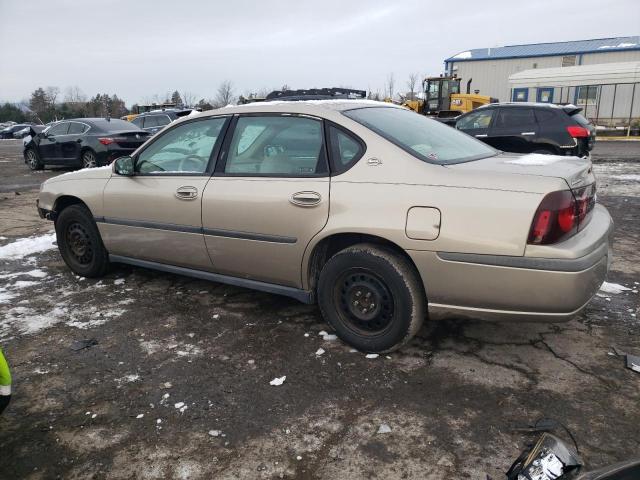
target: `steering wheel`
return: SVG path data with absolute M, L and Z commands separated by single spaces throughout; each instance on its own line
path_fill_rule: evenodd
M 183 158 L 180 162 L 177 169 L 181 172 L 200 172 L 204 171 L 202 157 L 195 155 L 188 155 L 187 157 Z

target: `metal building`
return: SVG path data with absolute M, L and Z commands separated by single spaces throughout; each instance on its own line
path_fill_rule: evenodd
M 623 37 L 485 48 L 463 51 L 445 60 L 445 70 L 449 75 L 456 74 L 464 83 L 472 79 L 472 90 L 478 90 L 482 94 L 497 98 L 501 101 L 533 101 L 573 103 L 587 107 L 589 116 L 594 117 L 599 104 L 598 117 L 604 119 L 603 112 L 616 124 L 628 125 L 630 110 L 632 120 L 640 116 L 636 101 L 640 94 L 640 86 L 630 82 L 614 88 L 615 83 L 608 80 L 601 83 L 588 82 L 571 84 L 571 89 L 561 89 L 562 85 L 549 76 L 556 69 L 601 64 L 611 64 L 611 73 L 615 77 L 613 64 L 640 62 L 640 36 Z M 526 77 L 532 75 L 524 72 L 535 69 L 550 69 L 545 75 L 546 86 L 534 81 L 521 83 L 520 72 Z M 617 96 L 614 105 L 602 105 L 613 98 L 613 88 Z M 597 71 L 601 79 L 608 76 L 606 68 Z M 559 79 L 561 71 L 556 70 Z M 515 83 L 510 83 L 510 76 Z

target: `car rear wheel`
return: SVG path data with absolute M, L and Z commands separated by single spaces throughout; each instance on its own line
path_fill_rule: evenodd
M 31 170 L 40 170 L 44 168 L 44 166 L 37 151 L 32 148 L 28 148 L 25 153 L 25 157 L 28 165 Z
M 81 158 L 82 164 L 82 168 L 93 168 L 97 166 L 96 155 L 93 151 L 89 150 L 85 150 L 82 154 Z
M 71 205 L 63 210 L 55 221 L 56 235 L 59 250 L 65 262 L 72 271 L 79 275 L 86 277 L 99 277 L 105 274 L 109 265 L 108 254 L 102 242 L 99 231 L 91 214 L 87 208 L 81 205 Z
M 323 316 L 334 329 L 339 337 L 359 350 L 378 353 L 391 351 L 399 348 L 412 338 L 419 329 L 426 315 L 426 301 L 423 287 L 419 276 L 412 264 L 404 257 L 385 247 L 372 244 L 358 244 L 340 251 L 327 262 L 321 272 L 318 284 L 318 301 Z

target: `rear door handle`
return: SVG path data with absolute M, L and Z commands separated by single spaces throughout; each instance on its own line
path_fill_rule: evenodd
M 526 136 L 531 136 L 535 135 L 535 132 L 522 132 L 521 135 Z
M 484 138 L 489 136 L 486 134 L 478 134 L 474 136 L 477 138 Z
M 176 190 L 175 195 L 178 198 L 182 200 L 192 200 L 198 198 L 198 192 L 196 187 L 190 186 L 181 186 Z
M 303 207 L 312 207 L 320 204 L 322 197 L 318 192 L 310 191 L 303 191 L 292 194 L 289 200 L 292 204 Z

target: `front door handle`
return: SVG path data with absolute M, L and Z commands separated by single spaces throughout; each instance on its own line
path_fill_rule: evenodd
M 190 186 L 180 186 L 176 191 L 175 196 L 182 200 L 192 200 L 198 198 L 198 191 L 196 187 Z
M 477 138 L 484 138 L 489 136 L 486 134 L 478 134 L 474 136 Z
M 521 135 L 526 136 L 531 136 L 535 135 L 535 132 L 522 132 Z
M 320 204 L 322 197 L 318 192 L 310 191 L 303 191 L 292 194 L 289 200 L 292 204 L 303 207 L 312 207 Z

